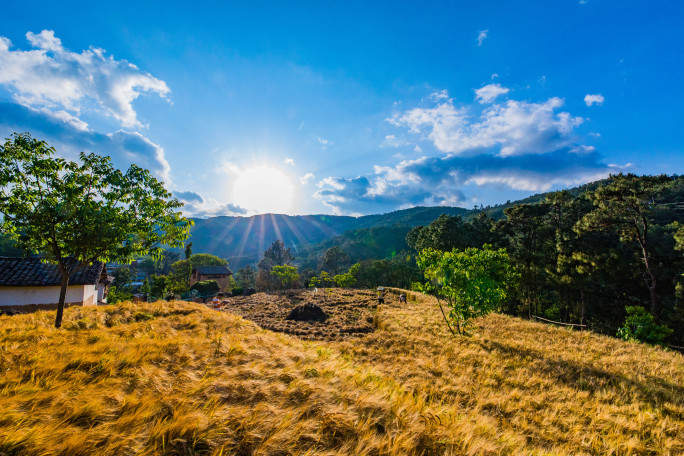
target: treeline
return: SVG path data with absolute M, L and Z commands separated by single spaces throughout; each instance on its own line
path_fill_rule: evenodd
M 504 210 L 504 218 L 497 222 L 483 214 L 468 223 L 457 217 L 442 216 L 430 225 L 413 229 L 407 236 L 408 244 L 417 251 L 430 247 L 445 251 L 470 247 L 480 247 L 485 243 L 505 248 L 521 278 L 515 292 L 504 305 L 504 311 L 519 316 L 538 316 L 558 321 L 584 324 L 596 331 L 615 335 L 624 324 L 628 312 L 637 312 L 633 307 L 643 307 L 657 323 L 667 326 L 671 343 L 681 345 L 684 341 L 684 309 L 682 305 L 682 273 L 684 269 L 684 230 L 680 224 L 684 216 L 684 179 L 677 176 L 640 176 L 619 173 L 593 190 L 577 195 L 565 190 L 549 194 L 537 204 L 519 204 Z

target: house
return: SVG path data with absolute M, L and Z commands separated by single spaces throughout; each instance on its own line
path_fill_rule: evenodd
M 42 309 L 55 309 L 58 304 L 61 288 L 61 274 L 57 265 L 43 262 L 38 258 L 14 258 L 0 257 L 0 310 L 31 311 Z M 78 305 L 95 305 L 99 303 L 105 303 L 110 281 L 107 275 L 104 263 L 97 262 L 88 266 L 77 268 L 70 278 L 65 300 L 65 306 Z
M 230 290 L 231 286 L 230 278 L 232 273 L 227 266 L 197 266 L 192 269 L 190 281 L 190 286 L 197 282 L 209 280 L 216 280 L 221 290 L 221 291 Z

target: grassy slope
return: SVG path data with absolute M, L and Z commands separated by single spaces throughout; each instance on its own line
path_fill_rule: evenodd
M 400 307 L 382 306 L 377 317 L 378 331 L 365 337 L 336 343 L 304 342 L 294 337 L 268 332 L 231 314 L 214 312 L 196 304 L 172 303 L 67 309 L 64 330 L 52 329 L 53 312 L 0 318 L 0 454 L 78 455 L 83 454 L 396 454 L 684 454 L 684 359 L 683 355 L 586 333 L 576 333 L 498 315 L 479 320 L 474 336 L 454 339 L 447 334 L 434 303 L 428 301 Z

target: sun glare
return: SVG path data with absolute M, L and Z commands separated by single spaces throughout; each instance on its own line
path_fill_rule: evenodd
M 267 166 L 256 166 L 245 170 L 234 180 L 233 191 L 233 199 L 234 203 L 248 210 L 260 213 L 288 213 L 292 208 L 294 196 L 294 188 L 292 183 L 285 173 L 275 168 Z

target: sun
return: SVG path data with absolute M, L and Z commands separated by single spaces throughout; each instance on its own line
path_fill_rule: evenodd
M 241 172 L 233 183 L 233 202 L 243 208 L 258 213 L 287 213 L 292 209 L 294 197 L 294 187 L 292 182 L 285 173 L 273 167 L 262 165 L 249 168 Z

